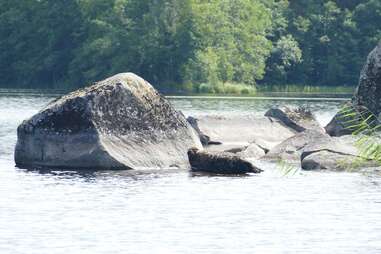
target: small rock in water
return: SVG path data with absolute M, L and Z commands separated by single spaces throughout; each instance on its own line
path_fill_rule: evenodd
M 255 173 L 259 173 L 263 171 L 252 164 L 248 161 L 244 160 L 237 156 L 232 155 L 227 153 L 215 153 L 200 151 L 196 148 L 191 148 L 188 152 L 188 157 L 193 171 L 199 171 L 220 174 L 236 174 Z

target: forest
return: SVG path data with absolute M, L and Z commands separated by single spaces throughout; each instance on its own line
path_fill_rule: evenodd
M 86 85 L 120 72 L 133 72 L 143 77 L 159 89 L 172 89 L 191 92 L 220 92 L 221 87 L 234 93 L 237 87 L 243 93 L 249 93 L 257 86 L 268 85 L 353 86 L 357 84 L 359 73 L 369 51 L 374 48 L 381 38 L 381 0 L 337 0 L 333 1 L 311 0 L 160 0 L 0 0 L 0 86 L 7 88 L 31 88 L 72 89 Z

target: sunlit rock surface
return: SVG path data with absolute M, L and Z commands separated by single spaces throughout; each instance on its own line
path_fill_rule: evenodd
M 380 164 L 364 154 L 360 148 L 356 145 L 361 137 L 358 137 L 349 135 L 338 137 L 332 137 L 325 133 L 314 130 L 306 130 L 306 131 L 299 133 L 283 142 L 269 151 L 262 159 L 273 161 L 280 161 L 292 164 L 300 164 L 303 170 L 332 170 L 336 171 L 341 170 L 354 170 L 363 167 L 378 167 Z
M 329 142 L 332 138 L 326 134 L 315 130 L 306 130 L 300 133 L 299 133 L 292 137 L 287 139 L 280 144 L 275 147 L 268 152 L 263 159 L 276 161 L 280 160 L 300 162 L 301 155 L 306 148 L 311 144 L 320 144 Z
M 248 147 L 254 144 L 264 151 L 268 151 L 269 150 L 291 136 L 295 135 L 296 131 L 286 127 L 276 119 L 272 119 L 265 117 L 260 117 L 252 115 L 233 115 L 229 116 L 207 115 L 198 117 L 198 128 L 214 142 L 219 144 L 217 145 L 208 145 L 205 149 L 209 151 L 222 152 L 232 150 L 243 151 Z
M 18 139 L 15 151 L 15 162 L 20 167 L 51 167 L 81 169 L 130 169 L 178 167 L 183 168 L 190 168 L 187 156 L 187 152 L 190 147 L 202 147 L 199 139 L 182 114 L 174 109 L 167 100 L 163 97 L 146 81 L 132 73 L 121 73 L 83 89 L 71 93 L 53 101 L 37 114 L 22 123 L 18 129 Z
M 303 149 L 301 156 L 301 165 L 304 170 L 322 170 L 326 169 L 331 170 L 348 170 L 346 171 L 356 170 L 360 168 L 379 167 L 379 162 L 372 160 L 372 157 L 364 153 L 364 151 L 356 145 L 361 137 L 357 136 L 347 135 L 348 136 L 326 138 L 322 139 L 316 139 L 312 141 L 305 147 Z M 379 138 L 373 137 L 374 142 L 379 142 Z

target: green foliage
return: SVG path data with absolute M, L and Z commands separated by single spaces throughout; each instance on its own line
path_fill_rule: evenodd
M 193 88 L 193 92 L 197 93 L 206 94 L 215 94 L 234 95 L 256 95 L 256 90 L 255 86 L 237 83 L 228 83 L 230 82 L 224 83 L 220 82 L 216 84 L 204 83 L 203 83 L 198 86 L 196 84 Z
M 361 108 L 361 110 L 353 106 L 349 105 L 342 108 L 339 113 L 345 127 L 353 133 L 351 134 L 357 137 L 356 144 L 355 144 L 359 151 L 358 159 L 350 163 L 353 165 L 346 165 L 355 168 L 366 164 L 366 162 L 370 160 L 377 162 L 378 165 L 381 165 L 381 138 L 380 134 L 381 128 L 381 124 L 378 118 L 365 108 Z
M 381 38 L 381 2 L 377 0 L 332 0 L 328 1 L 318 0 L 294 1 L 278 0 L 79 0 L 0 0 L 0 85 L 7 87 L 42 88 L 75 88 L 120 72 L 131 71 L 142 76 L 161 89 L 167 84 L 178 84 L 174 88 L 180 91 L 208 90 L 204 86 L 200 90 L 193 84 L 209 84 L 211 93 L 251 93 L 255 84 L 301 84 L 315 86 L 353 85 L 357 83 L 358 75 L 366 56 Z M 244 89 L 237 84 L 251 85 Z
M 316 86 L 306 85 L 286 84 L 281 84 L 277 85 L 262 85 L 257 87 L 259 92 L 270 92 L 289 93 L 293 93 L 314 94 L 343 94 L 352 95 L 354 91 L 354 87 L 348 86 Z
M 281 159 L 277 161 L 277 166 L 280 171 L 280 172 L 282 175 L 283 176 L 293 176 L 299 172 L 300 171 L 299 167 L 295 166 L 294 164 L 284 160 L 282 160 Z
M 248 84 L 255 84 L 255 80 L 263 78 L 265 66 L 265 61 L 271 49 L 271 43 L 266 37 L 266 33 L 270 28 L 271 24 L 270 13 L 260 1 L 244 0 L 238 0 L 234 1 L 228 0 L 223 1 L 219 0 L 205 1 L 198 0 L 194 2 L 193 9 L 195 17 L 196 37 L 198 47 L 196 48 L 195 57 L 191 58 L 184 69 L 184 75 L 186 79 L 194 83 L 201 82 L 206 82 L 215 86 L 218 82 L 242 82 Z

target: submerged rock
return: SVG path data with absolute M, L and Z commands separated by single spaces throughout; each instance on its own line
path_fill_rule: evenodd
M 322 128 L 314 117 L 310 110 L 305 108 L 301 107 L 293 109 L 286 107 L 282 108 L 284 109 L 276 108 L 272 108 L 265 113 L 265 117 L 270 117 L 278 120 L 287 127 L 298 132 L 302 132 L 308 129 L 318 130 L 319 131 L 323 131 Z
M 81 169 L 129 169 L 152 168 L 168 168 L 173 166 L 189 168 L 187 152 L 190 147 L 201 147 L 199 139 L 182 114 L 174 109 L 167 100 L 163 97 L 146 81 L 132 73 L 122 73 L 109 78 L 94 85 L 71 93 L 53 101 L 37 114 L 22 123 L 18 128 L 18 138 L 15 153 L 15 160 L 18 167 L 51 167 Z
M 360 75 L 359 84 L 356 90 L 355 95 L 353 100 L 355 105 L 359 105 L 364 106 L 368 109 L 375 115 L 378 117 L 381 112 L 381 40 L 378 45 L 371 51 L 363 68 Z
M 233 155 L 229 153 L 213 153 L 205 151 L 201 151 L 196 148 L 193 148 L 188 151 L 188 157 L 193 171 L 199 171 L 212 173 L 219 174 L 236 174 L 255 173 L 259 173 L 263 171 L 256 167 L 248 161 L 242 159 L 238 156 Z

